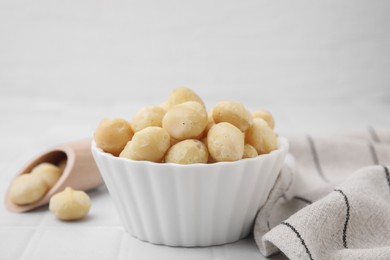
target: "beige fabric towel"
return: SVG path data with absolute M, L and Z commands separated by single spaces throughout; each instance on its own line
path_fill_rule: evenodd
M 254 235 L 257 244 L 261 252 L 266 256 L 282 251 L 289 259 L 390 259 L 390 177 L 388 165 L 390 165 L 390 130 L 376 129 L 371 127 L 364 131 L 331 137 L 314 137 L 310 136 L 290 137 L 290 154 L 265 205 L 261 208 L 255 222 Z

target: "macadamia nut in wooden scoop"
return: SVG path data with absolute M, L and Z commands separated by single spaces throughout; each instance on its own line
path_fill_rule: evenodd
M 43 197 L 47 191 L 48 187 L 44 179 L 39 176 L 34 174 L 27 173 L 19 176 L 15 178 L 11 184 L 9 192 L 10 200 L 17 205 L 21 205 L 33 203 L 37 201 Z
M 49 189 L 51 189 L 56 183 L 59 179 L 61 175 L 62 171 L 59 167 L 53 164 L 49 163 L 41 163 L 32 169 L 31 174 L 40 176 L 46 183 Z

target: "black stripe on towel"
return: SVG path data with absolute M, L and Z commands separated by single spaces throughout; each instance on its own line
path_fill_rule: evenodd
M 368 132 L 370 133 L 371 137 L 374 142 L 380 142 L 380 140 L 375 130 L 372 126 L 368 126 Z
M 370 151 L 375 165 L 376 163 L 376 165 L 379 164 L 379 162 L 375 148 L 372 142 L 369 143 Z
M 300 240 L 301 243 L 304 247 L 310 259 L 311 260 L 313 260 L 312 256 L 305 242 L 300 234 L 292 225 L 287 222 L 281 222 L 281 224 L 286 226 L 290 228 L 297 236 Z
M 323 172 L 320 164 L 319 159 L 314 143 L 313 138 L 312 140 L 311 136 L 307 135 L 307 138 L 310 145 L 311 152 L 313 156 L 314 161 L 318 172 L 320 176 L 325 182 L 329 183 L 329 181 L 325 176 Z
M 307 204 L 312 204 L 312 201 L 309 200 L 305 198 L 298 196 L 294 196 L 293 199 L 299 200 Z
M 269 211 L 270 212 L 272 212 L 275 206 L 279 200 L 279 199 L 283 198 L 287 200 L 286 195 L 285 197 L 285 192 L 289 191 L 293 183 L 293 173 L 291 168 L 286 164 L 285 165 L 289 172 L 290 176 L 290 180 L 288 185 L 287 188 L 284 189 L 284 193 L 275 199 Z M 271 214 L 272 213 L 268 214 L 267 223 L 268 230 L 271 230 L 270 223 L 269 218 L 270 220 Z M 283 174 L 284 170 L 285 169 L 282 169 L 279 174 L 278 179 Z
M 335 189 L 334 191 L 336 191 L 340 193 L 343 197 L 345 202 L 347 211 L 346 213 L 346 217 L 343 229 L 343 238 L 342 236 L 343 244 L 344 248 L 348 248 L 346 238 L 347 228 L 350 216 L 350 207 L 349 202 L 347 197 L 343 191 L 339 189 Z
M 390 185 L 390 178 L 389 169 L 385 166 L 383 166 L 385 171 L 386 176 L 389 187 Z

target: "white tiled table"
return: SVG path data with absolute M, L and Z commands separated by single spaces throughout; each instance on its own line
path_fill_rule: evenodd
M 241 101 L 250 109 L 267 108 L 274 113 L 279 133 L 329 133 L 373 126 L 390 126 L 390 36 L 389 1 L 348 0 L 344 1 L 266 1 L 260 0 L 246 1 L 204 0 L 187 2 L 178 0 L 158 1 L 120 1 L 0 0 L 0 200 L 4 199 L 5 190 L 18 169 L 36 154 L 54 145 L 91 136 L 100 119 L 107 116 L 129 118 L 142 106 L 161 103 L 171 89 L 184 84 L 195 89 L 210 105 L 221 99 Z M 0 204 L 0 259 L 244 259 L 263 259 L 251 237 L 232 244 L 205 248 L 176 248 L 152 245 L 130 237 L 124 231 L 106 189 L 102 187 L 90 193 L 93 203 L 89 217 L 81 222 L 67 223 L 57 221 L 45 208 L 25 214 L 11 214 Z
M 203 248 L 178 248 L 154 245 L 140 241 L 128 235 L 122 227 L 119 218 L 105 187 L 103 186 L 89 193 L 92 199 L 93 205 L 89 215 L 84 221 L 68 223 L 59 221 L 45 207 L 35 211 L 23 214 L 8 213 L 2 204 L 0 207 L 0 259 L 191 259 L 262 259 L 252 237 L 227 245 Z M 103 109 L 98 106 L 59 102 L 55 103 L 45 100 L 33 100 L 1 97 L 0 102 L 0 117 L 4 123 L 0 140 L 0 199 L 3 200 L 6 189 L 11 179 L 21 166 L 39 152 L 53 145 L 86 136 L 92 136 L 93 131 L 102 115 L 122 115 L 123 109 L 131 115 L 143 103 L 124 105 Z M 319 105 L 307 112 L 304 106 L 289 104 L 273 108 L 280 132 L 293 132 L 328 133 L 370 125 L 390 126 L 390 118 L 386 116 L 390 108 L 389 103 L 382 103 L 358 105 L 351 101 L 342 105 L 333 104 L 331 109 L 327 104 Z M 279 254 L 272 259 L 284 259 Z M 23 103 L 24 108 L 19 107 Z

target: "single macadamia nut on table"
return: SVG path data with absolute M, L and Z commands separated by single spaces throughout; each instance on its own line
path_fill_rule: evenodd
M 162 128 L 158 127 L 147 127 L 140 131 L 136 132 L 132 139 L 126 146 L 121 153 L 120 156 L 126 158 L 134 160 L 143 160 L 155 162 L 161 162 L 166 152 L 169 148 L 171 139 L 167 131 Z
M 149 106 L 143 108 L 135 114 L 136 115 L 132 118 L 131 125 L 131 126 L 134 132 L 137 132 L 147 127 L 152 126 L 157 126 L 161 127 L 162 125 L 162 120 L 166 112 L 164 109 L 158 106 Z
M 168 98 L 167 105 L 167 110 L 168 110 L 176 105 L 186 102 L 190 101 L 194 101 L 199 103 L 200 104 L 204 107 L 205 107 L 205 105 L 202 99 L 192 90 L 188 88 L 182 87 L 173 90 L 170 94 Z
M 62 173 L 62 170 L 57 166 L 53 164 L 49 163 L 41 163 L 32 169 L 31 174 L 40 176 L 45 182 L 49 189 L 50 189 L 56 184 L 60 177 Z
M 168 151 L 165 157 L 165 162 L 168 163 L 186 164 L 203 163 L 208 163 L 208 151 L 206 145 L 202 142 L 198 140 L 192 139 L 187 139 L 176 144 L 171 147 Z
M 84 218 L 88 214 L 91 204 L 90 198 L 85 192 L 81 191 L 74 190 L 68 186 L 65 190 L 52 196 L 50 200 L 49 207 L 50 211 L 59 219 L 64 220 L 76 220 Z
M 262 154 L 266 154 L 278 148 L 277 138 L 272 128 L 268 125 L 266 121 L 260 118 L 255 118 L 252 126 L 246 131 L 245 136 L 245 141 L 256 149 L 259 155 Z
M 265 120 L 272 129 L 274 129 L 275 125 L 274 119 L 272 115 L 269 111 L 263 110 L 257 110 L 252 113 L 253 118 L 261 118 Z
M 209 130 L 207 137 L 207 143 L 210 154 L 214 160 L 218 162 L 227 161 L 236 161 L 242 158 L 244 151 L 244 134 L 238 128 L 231 124 L 226 122 L 222 122 L 215 125 Z
M 244 132 L 251 126 L 253 122 L 253 118 L 249 111 L 239 102 L 227 101 L 221 101 L 214 107 L 212 111 L 213 119 L 215 123 L 227 122 L 235 126 Z
M 44 179 L 37 175 L 28 173 L 27 174 L 23 174 L 16 177 L 11 184 L 9 190 L 9 197 L 12 202 L 18 205 L 23 205 L 33 203 L 39 200 L 44 196 L 48 189 L 48 187 Z
M 178 140 L 198 138 L 202 133 L 205 129 L 208 121 L 207 117 L 207 113 L 205 109 L 202 105 L 197 102 L 191 101 L 179 104 L 171 108 L 164 116 L 162 125 L 164 129 L 168 132 L 170 136 Z
M 126 146 L 127 142 L 131 140 L 133 136 L 133 131 L 129 123 L 125 120 L 116 118 L 117 119 L 103 119 L 100 123 L 98 127 L 95 131 L 94 137 L 97 147 L 101 148 L 105 152 L 111 153 L 116 156 L 118 156 L 125 146 Z
M 245 158 L 253 158 L 258 156 L 258 154 L 256 150 L 253 146 L 249 144 L 245 144 L 244 149 L 244 153 L 242 158 L 244 159 Z

